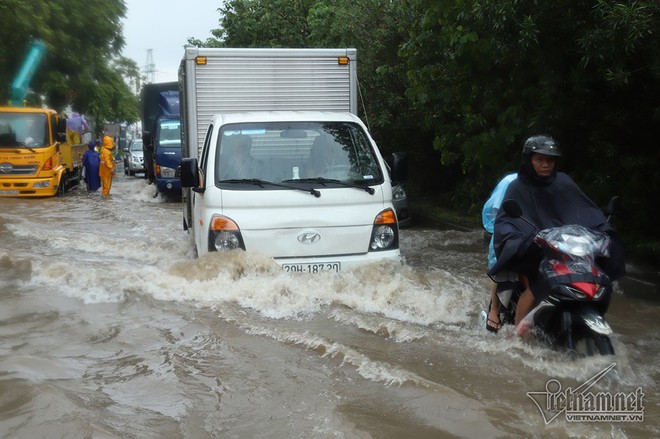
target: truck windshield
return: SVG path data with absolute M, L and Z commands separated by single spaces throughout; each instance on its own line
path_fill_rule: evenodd
M 160 146 L 165 146 L 180 147 L 181 142 L 180 131 L 180 120 L 165 120 L 160 122 L 160 127 L 159 134 L 158 138 Z
M 301 184 L 313 184 L 320 179 L 369 185 L 382 183 L 383 176 L 368 136 L 358 124 L 347 122 L 270 122 L 260 123 L 231 124 L 224 126 L 219 137 L 216 161 L 216 172 L 219 182 L 230 180 L 234 182 L 244 179 L 256 179 L 273 182 L 284 182 L 291 184 L 299 180 Z
M 25 147 L 34 148 L 48 146 L 47 116 L 44 114 L 38 114 L 15 112 L 17 113 L 4 112 L 0 114 L 0 147 Z

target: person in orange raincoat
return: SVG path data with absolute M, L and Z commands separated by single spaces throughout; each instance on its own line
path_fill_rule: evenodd
M 101 160 L 99 168 L 99 174 L 102 186 L 102 195 L 109 195 L 112 183 L 112 180 L 115 174 L 115 170 L 116 166 L 113 151 L 114 147 L 112 138 L 107 135 L 103 137 L 100 158 Z

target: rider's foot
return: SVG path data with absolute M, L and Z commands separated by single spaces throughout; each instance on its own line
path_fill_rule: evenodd
M 497 333 L 500 328 L 501 330 L 502 324 L 499 317 L 499 310 L 497 306 L 493 306 L 492 303 L 489 306 L 489 310 L 487 319 L 486 324 L 486 329 L 491 332 Z

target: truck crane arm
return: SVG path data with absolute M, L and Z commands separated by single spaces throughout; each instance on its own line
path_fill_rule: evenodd
M 41 62 L 45 53 L 46 49 L 45 43 L 41 40 L 35 40 L 32 44 L 25 60 L 19 72 L 11 85 L 10 98 L 9 102 L 11 106 L 20 107 L 24 106 L 23 101 L 28 93 L 28 88 L 37 68 Z

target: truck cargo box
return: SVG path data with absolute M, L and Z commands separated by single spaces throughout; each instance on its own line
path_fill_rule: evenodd
M 182 150 L 183 157 L 197 157 L 211 118 L 214 114 L 250 111 L 276 111 L 281 110 L 350 112 L 357 115 L 357 49 L 265 49 L 243 48 L 186 48 L 179 72 L 179 81 L 185 91 L 181 103 L 185 130 L 182 134 L 183 139 Z

